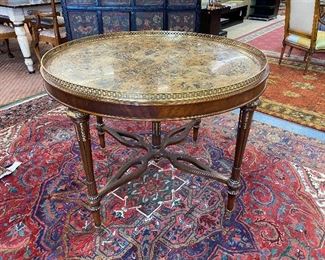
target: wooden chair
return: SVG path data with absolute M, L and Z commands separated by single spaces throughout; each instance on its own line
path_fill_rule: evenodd
M 67 37 L 64 25 L 64 21 L 63 19 L 56 10 L 56 5 L 54 0 L 51 0 L 51 13 L 38 12 L 34 12 L 33 14 L 35 18 L 30 20 L 32 35 L 32 46 L 35 52 L 37 58 L 40 63 L 41 55 L 39 46 L 40 42 L 50 43 L 53 47 L 63 43 L 67 41 Z
M 286 0 L 286 7 L 285 32 L 283 42 L 283 46 L 279 62 L 280 65 L 285 51 L 286 45 L 290 46 L 288 56 L 290 56 L 292 49 L 295 48 L 302 50 L 306 52 L 304 59 L 306 63 L 304 73 L 306 73 L 308 69 L 310 63 L 311 57 L 315 52 L 325 52 L 325 31 L 318 31 L 318 24 L 320 20 L 320 0 Z
M 13 26 L 12 26 L 10 21 L 8 18 L 0 16 L 0 41 L 4 41 L 6 45 L 7 49 L 8 57 L 10 58 L 14 58 L 14 55 L 11 53 L 9 45 L 9 39 L 12 38 L 16 38 L 16 35 Z M 0 51 L 2 52 L 1 49 Z
M 43 12 L 41 13 L 37 11 L 33 10 L 29 11 L 28 12 L 29 16 L 26 17 L 25 22 L 31 35 L 32 35 L 32 25 L 38 23 L 39 23 L 39 27 L 42 29 L 49 29 L 53 28 L 53 23 L 54 25 L 53 19 L 52 12 L 48 13 Z M 59 15 L 61 14 L 57 12 L 57 22 L 59 27 L 63 27 L 65 25 L 63 16 Z
M 325 0 L 322 5 L 321 3 L 320 9 L 320 13 L 319 26 L 319 30 L 321 31 L 325 31 Z

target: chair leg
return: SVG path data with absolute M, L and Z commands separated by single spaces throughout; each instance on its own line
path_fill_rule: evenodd
M 40 65 L 41 59 L 41 55 L 39 47 L 39 33 L 37 28 L 32 27 L 32 46 L 39 63 Z
M 34 51 L 36 56 L 39 63 L 40 65 L 41 59 L 41 55 L 39 46 L 39 42 L 38 41 L 34 41 L 33 39 L 32 47 L 33 45 L 33 49 Z
M 4 52 L 1 48 L 0 51 L 1 55 L 3 53 L 5 53 L 5 50 Z M 4 40 L 1 45 L 4 46 L 5 42 L 4 44 Z
M 105 148 L 105 133 L 103 129 L 103 128 L 105 125 L 103 121 L 103 117 L 99 116 L 96 116 L 97 120 L 97 125 L 98 135 L 100 143 L 101 148 Z
M 308 70 L 309 65 L 311 60 L 311 57 L 312 53 L 311 52 L 307 52 L 306 64 L 305 67 L 304 74 L 306 74 Z
M 285 51 L 286 45 L 284 42 L 283 45 L 280 57 L 279 62 L 279 66 L 281 64 L 283 57 Z
M 25 25 L 26 23 L 28 31 L 30 35 L 31 37 L 33 33 L 32 25 L 30 20 L 25 20 Z
M 288 53 L 288 57 L 290 57 L 293 47 L 291 45 Z
M 35 53 L 39 63 L 41 62 L 41 56 L 39 47 L 39 43 L 35 43 L 33 47 Z
M 304 56 L 304 61 L 305 63 L 308 55 L 308 51 L 307 51 Z
M 196 142 L 198 137 L 199 127 L 200 127 L 201 119 L 199 118 L 200 119 L 195 119 L 196 122 L 194 126 L 193 127 L 193 141 Z
M 7 49 L 8 57 L 10 58 L 14 58 L 14 56 L 11 52 L 9 45 L 9 39 L 5 39 L 5 41 Z

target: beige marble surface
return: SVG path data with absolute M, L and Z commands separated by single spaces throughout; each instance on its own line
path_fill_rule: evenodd
M 150 34 L 139 34 L 134 35 L 122 34 L 122 36 L 98 38 L 97 40 L 88 40 L 56 49 L 46 55 L 43 64 L 49 75 L 64 81 L 69 84 L 62 84 L 60 88 L 73 89 L 77 92 L 84 92 L 83 87 L 91 90 L 87 92 L 92 96 L 92 90 L 100 91 L 104 97 L 108 92 L 110 97 L 117 97 L 123 100 L 143 102 L 162 99 L 166 101 L 176 99 L 185 99 L 208 96 L 217 94 L 221 95 L 247 87 L 245 83 L 262 71 L 266 64 L 266 60 L 262 53 L 256 50 L 238 46 L 237 42 L 224 38 L 210 38 L 179 34 L 162 34 L 158 33 Z

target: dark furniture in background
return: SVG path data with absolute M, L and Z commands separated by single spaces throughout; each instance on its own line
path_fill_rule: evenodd
M 247 5 L 240 5 L 231 7 L 225 5 L 221 7 L 213 10 L 203 9 L 202 8 L 201 13 L 200 32 L 222 36 L 227 36 L 227 31 L 222 30 L 236 24 L 242 23 L 244 18 L 247 13 Z
M 227 14 L 222 15 L 222 18 L 225 18 L 225 20 L 221 22 L 222 26 L 222 28 L 227 28 L 229 27 L 243 22 L 245 15 L 246 17 L 247 11 L 247 5 L 237 5 L 239 6 L 235 6 L 231 7 L 231 8 Z
M 91 35 L 119 31 L 156 30 L 194 31 L 198 33 L 199 29 L 201 4 L 201 0 L 109 0 L 61 0 L 62 8 L 66 24 L 68 39 L 75 39 Z
M 250 7 L 252 10 L 253 8 L 253 12 L 249 17 L 250 19 L 265 20 L 270 20 L 276 18 L 278 13 L 280 2 L 280 0 L 255 0 L 255 4 L 254 1 L 253 1 Z
M 222 30 L 224 29 L 237 24 L 242 23 L 247 13 L 247 5 L 238 3 L 239 4 L 230 6 L 226 3 L 214 8 L 208 8 L 203 7 L 201 11 L 201 15 L 200 32 L 222 36 L 227 36 L 227 31 Z
M 222 31 L 221 22 L 222 15 L 227 14 L 229 13 L 230 9 L 230 7 L 226 7 L 226 6 L 213 10 L 202 9 L 201 11 L 201 15 L 200 32 L 205 33 L 222 36 L 227 36 L 227 32 L 223 30 Z

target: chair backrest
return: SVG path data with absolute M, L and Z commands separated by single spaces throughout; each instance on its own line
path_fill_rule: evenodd
M 290 34 L 295 34 L 306 37 L 312 39 L 316 38 L 317 32 L 317 27 L 319 16 L 320 0 L 286 0 L 286 14 L 285 35 L 286 38 Z
M 66 30 L 68 35 L 68 39 L 75 39 L 86 36 L 116 31 L 158 30 L 199 31 L 199 27 L 201 4 L 201 0 L 100 0 L 62 0 L 61 3 L 66 26 Z
M 61 43 L 61 36 L 59 30 L 58 20 L 57 17 L 58 13 L 57 12 L 55 0 L 51 0 L 51 8 L 53 23 L 53 28 L 55 36 L 56 40 L 57 38 L 57 43 L 56 43 L 57 45 Z

